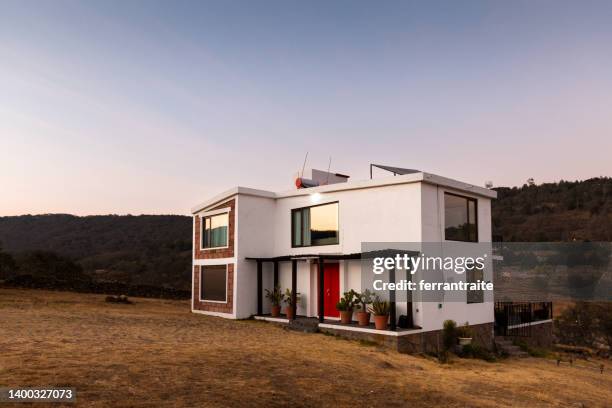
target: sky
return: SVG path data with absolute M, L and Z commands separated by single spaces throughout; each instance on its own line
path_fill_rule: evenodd
M 608 1 L 307 1 L 128 1 L 0 0 L 0 216 L 43 213 L 102 214 L 187 214 L 193 205 L 236 185 L 281 191 L 293 188 L 293 178 L 308 151 L 308 167 L 326 169 L 331 156 L 331 170 L 359 179 L 369 178 L 369 162 L 418 169 L 480 185 L 490 180 L 496 186 L 522 185 L 531 176 L 537 183 L 612 175 L 612 2 Z

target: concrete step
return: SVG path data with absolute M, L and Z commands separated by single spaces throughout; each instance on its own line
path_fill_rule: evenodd
M 529 357 L 529 354 L 527 352 L 523 351 L 519 351 L 517 352 L 509 353 L 508 355 L 511 357 L 524 358 Z
M 520 347 L 513 344 L 511 340 L 496 337 L 495 342 L 496 348 L 511 357 L 515 357 L 522 358 L 530 356 L 527 352 L 523 351 Z
M 297 319 L 290 321 L 287 327 L 288 329 L 303 332 L 310 333 L 314 333 L 318 331 L 318 321 L 314 319 L 303 319 L 297 318 Z

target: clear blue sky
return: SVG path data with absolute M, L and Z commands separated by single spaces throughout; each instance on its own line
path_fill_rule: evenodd
M 332 170 L 367 179 L 369 162 L 416 168 L 482 185 L 488 179 L 496 185 L 520 185 L 530 176 L 538 182 L 612 175 L 612 1 L 447 1 L 360 2 L 356 1 L 200 1 L 196 2 L 108 1 L 0 1 L 0 215 L 57 212 L 81 214 L 128 213 L 186 213 L 193 204 L 235 185 L 278 190 L 292 188 L 292 176 L 301 166 L 306 151 L 310 152 L 309 166 L 326 169 L 329 156 L 333 156 Z

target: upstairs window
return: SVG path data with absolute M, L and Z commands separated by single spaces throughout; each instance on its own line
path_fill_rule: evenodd
M 338 211 L 339 209 L 338 202 L 334 203 L 325 204 L 309 207 L 296 209 L 292 210 L 292 247 L 300 247 L 330 245 L 339 244 Z
M 202 228 L 202 248 L 206 249 L 209 248 L 213 248 L 228 247 L 228 236 L 229 214 L 230 213 L 226 212 L 216 215 L 203 217 Z
M 478 242 L 477 207 L 477 200 L 475 199 L 448 193 L 444 193 L 445 219 L 445 240 L 452 241 Z

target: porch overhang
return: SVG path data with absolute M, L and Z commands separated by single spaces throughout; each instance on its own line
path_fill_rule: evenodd
M 382 250 L 378 250 L 345 254 L 322 253 L 318 254 L 309 254 L 287 255 L 272 257 L 247 257 L 244 259 L 249 260 L 265 262 L 279 262 L 295 260 L 321 259 L 326 260 L 344 260 L 365 259 L 369 259 L 377 257 L 384 257 L 395 256 L 396 254 L 412 256 L 420 255 L 418 251 L 386 249 Z
M 293 319 L 297 314 L 296 306 L 297 286 L 297 262 L 302 261 L 317 260 L 319 276 L 318 313 L 319 322 L 324 324 L 324 275 L 325 261 L 334 260 L 348 260 L 371 259 L 379 257 L 394 257 L 398 255 L 419 256 L 419 251 L 384 249 L 346 254 L 335 254 L 331 253 L 315 254 L 286 255 L 273 257 L 245 257 L 246 260 L 257 262 L 257 312 L 260 317 L 263 313 L 263 279 L 262 264 L 265 262 L 272 262 L 274 266 L 274 276 L 273 281 L 274 287 L 278 287 L 278 266 L 279 262 L 292 262 L 292 272 L 291 276 L 292 290 Z M 389 290 L 390 316 L 390 328 L 393 332 L 397 330 L 397 322 L 396 299 L 394 290 Z M 412 305 L 412 300 L 411 296 L 407 296 L 408 325 L 413 326 Z M 390 281 L 395 281 L 395 268 L 389 270 L 389 274 Z

